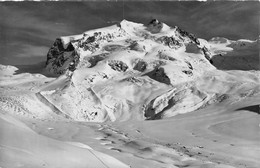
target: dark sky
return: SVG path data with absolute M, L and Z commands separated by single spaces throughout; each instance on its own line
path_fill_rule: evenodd
M 241 38 L 255 40 L 259 35 L 259 30 L 260 2 L 169 2 L 155 2 L 140 2 L 120 1 L 118 2 L 4 2 L 0 3 L 0 64 L 20 65 L 33 64 L 41 62 L 46 60 L 46 55 L 55 38 L 60 36 L 78 34 L 90 29 L 102 27 L 115 24 L 111 22 L 121 21 L 123 18 L 135 22 L 148 23 L 153 17 L 171 26 L 178 26 L 185 30 L 194 34 L 198 37 L 207 39 L 218 36 L 225 37 L 236 40 Z

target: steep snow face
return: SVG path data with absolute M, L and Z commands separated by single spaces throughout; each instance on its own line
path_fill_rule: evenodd
M 69 118 L 80 121 L 91 121 L 100 122 L 108 120 L 114 121 L 119 120 L 121 121 L 133 119 L 143 120 L 148 119 L 155 119 L 173 116 L 177 114 L 193 111 L 205 105 L 211 98 L 215 96 L 215 93 L 208 93 L 198 89 L 195 82 L 206 72 L 217 69 L 210 62 L 211 57 L 210 44 L 206 40 L 198 39 L 193 35 L 177 27 L 170 27 L 163 23 L 157 20 L 153 20 L 147 25 L 135 23 L 124 20 L 118 24 L 108 27 L 87 31 L 79 35 L 61 37 L 57 39 L 47 55 L 46 69 L 59 77 L 42 88 L 37 96 L 43 97 L 48 104 L 52 104 L 60 113 Z M 216 42 L 215 46 L 228 42 L 228 40 L 221 40 L 221 42 Z

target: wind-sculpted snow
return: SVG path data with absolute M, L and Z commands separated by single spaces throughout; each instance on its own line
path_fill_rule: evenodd
M 61 37 L 57 39 L 47 55 L 46 69 L 53 74 L 59 76 L 57 79 L 43 87 L 39 93 L 43 97 L 63 114 L 75 120 L 84 121 L 95 121 L 100 122 L 108 120 L 115 121 L 117 120 L 122 121 L 133 119 L 141 120 L 150 119 L 157 119 L 174 116 L 174 115 L 193 111 L 204 106 L 216 98 L 217 92 L 209 92 L 205 91 L 197 84 L 200 78 L 210 71 L 216 71 L 216 68 L 211 63 L 212 54 L 220 53 L 217 48 L 211 47 L 225 44 L 230 41 L 223 39 L 214 39 L 209 42 L 205 40 L 196 38 L 193 34 L 187 32 L 177 27 L 171 27 L 157 20 L 153 20 L 147 25 L 135 23 L 124 20 L 118 24 L 108 27 L 87 31 L 79 35 Z M 235 43 L 232 43 L 231 47 L 236 47 Z M 213 42 L 217 40 L 221 42 Z

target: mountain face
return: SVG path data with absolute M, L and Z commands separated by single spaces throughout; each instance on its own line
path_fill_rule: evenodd
M 58 78 L 42 87 L 38 95 L 47 102 L 55 106 L 56 110 L 68 118 L 80 121 L 90 121 L 101 122 L 109 120 L 113 121 L 157 119 L 174 116 L 174 115 L 193 111 L 208 104 L 219 100 L 218 93 L 210 90 L 205 89 L 202 80 L 206 80 L 211 77 L 210 71 L 217 71 L 215 67 L 211 64 L 211 49 L 214 42 L 214 38 L 210 43 L 205 40 L 196 38 L 193 34 L 187 32 L 177 27 L 171 27 L 157 20 L 152 20 L 148 25 L 144 25 L 124 20 L 118 24 L 108 27 L 87 31 L 79 35 L 61 37 L 56 40 L 47 55 L 46 68 L 51 74 L 59 76 Z
M 177 27 L 171 28 L 165 24 L 160 22 L 157 20 L 153 20 L 146 26 L 124 20 L 120 24 L 116 25 L 110 27 L 88 31 L 80 35 L 57 38 L 47 55 L 47 60 L 46 64 L 48 70 L 54 74 L 63 74 L 66 70 L 70 68 L 74 69 L 79 63 L 79 58 L 84 58 L 88 57 L 88 62 L 92 65 L 87 65 L 93 67 L 98 62 L 102 60 L 100 54 L 104 55 L 113 54 L 114 51 L 125 50 L 142 52 L 147 54 L 151 52 L 144 47 L 166 46 L 167 51 L 170 47 L 170 52 L 176 51 L 181 48 L 183 50 L 188 43 L 194 43 L 204 54 L 205 58 L 210 59 L 210 54 L 208 53 L 208 49 L 204 46 L 200 46 L 200 42 L 194 35 L 183 30 Z M 147 46 L 141 43 L 152 43 Z M 116 46 L 116 43 L 124 43 L 121 45 Z M 98 53 L 100 55 L 97 57 Z

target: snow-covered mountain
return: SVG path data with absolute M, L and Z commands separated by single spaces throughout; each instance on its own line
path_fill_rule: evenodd
M 200 41 L 192 34 L 185 31 L 177 27 L 172 28 L 163 23 L 162 23 L 157 20 L 153 20 L 147 25 L 139 24 L 124 20 L 117 25 L 88 31 L 83 33 L 83 34 L 71 36 L 61 37 L 56 40 L 47 55 L 47 69 L 54 74 L 62 74 L 69 68 L 73 69 L 77 67 L 93 68 L 98 62 L 105 60 L 111 60 L 110 56 L 123 52 L 129 52 L 136 57 L 128 59 L 123 56 L 123 60 L 127 60 L 133 62 L 133 60 L 147 58 L 159 60 L 158 57 L 162 57 L 170 53 L 174 59 L 173 53 L 178 56 L 180 52 L 185 51 L 187 45 L 192 43 L 197 47 L 196 49 L 201 51 L 207 59 L 210 59 L 210 54 L 206 51 L 208 51 L 204 44 L 200 45 Z
M 100 122 L 108 120 L 114 121 L 118 120 L 121 121 L 133 119 L 143 120 L 148 119 L 156 119 L 168 117 L 181 113 L 190 112 L 214 102 L 222 99 L 221 88 L 212 91 L 208 85 L 206 79 L 212 84 L 211 78 L 216 74 L 220 75 L 225 72 L 218 71 L 211 63 L 212 54 L 220 54 L 219 48 L 225 48 L 228 52 L 240 45 L 240 41 L 235 42 L 222 38 L 216 38 L 209 41 L 197 38 L 192 34 L 185 31 L 177 27 L 171 27 L 157 20 L 152 20 L 149 24 L 145 25 L 124 20 L 118 24 L 108 27 L 87 31 L 81 34 L 57 38 L 47 55 L 46 69 L 58 78 L 41 87 L 37 95 L 40 98 L 53 105 L 59 113 L 64 115 L 65 117 L 80 121 L 95 121 Z M 232 82 L 232 73 L 225 82 Z M 253 41 L 241 41 L 241 43 L 251 44 Z M 226 88 L 227 90 L 222 94 L 226 94 L 230 89 Z M 213 76 L 211 71 L 215 71 Z

